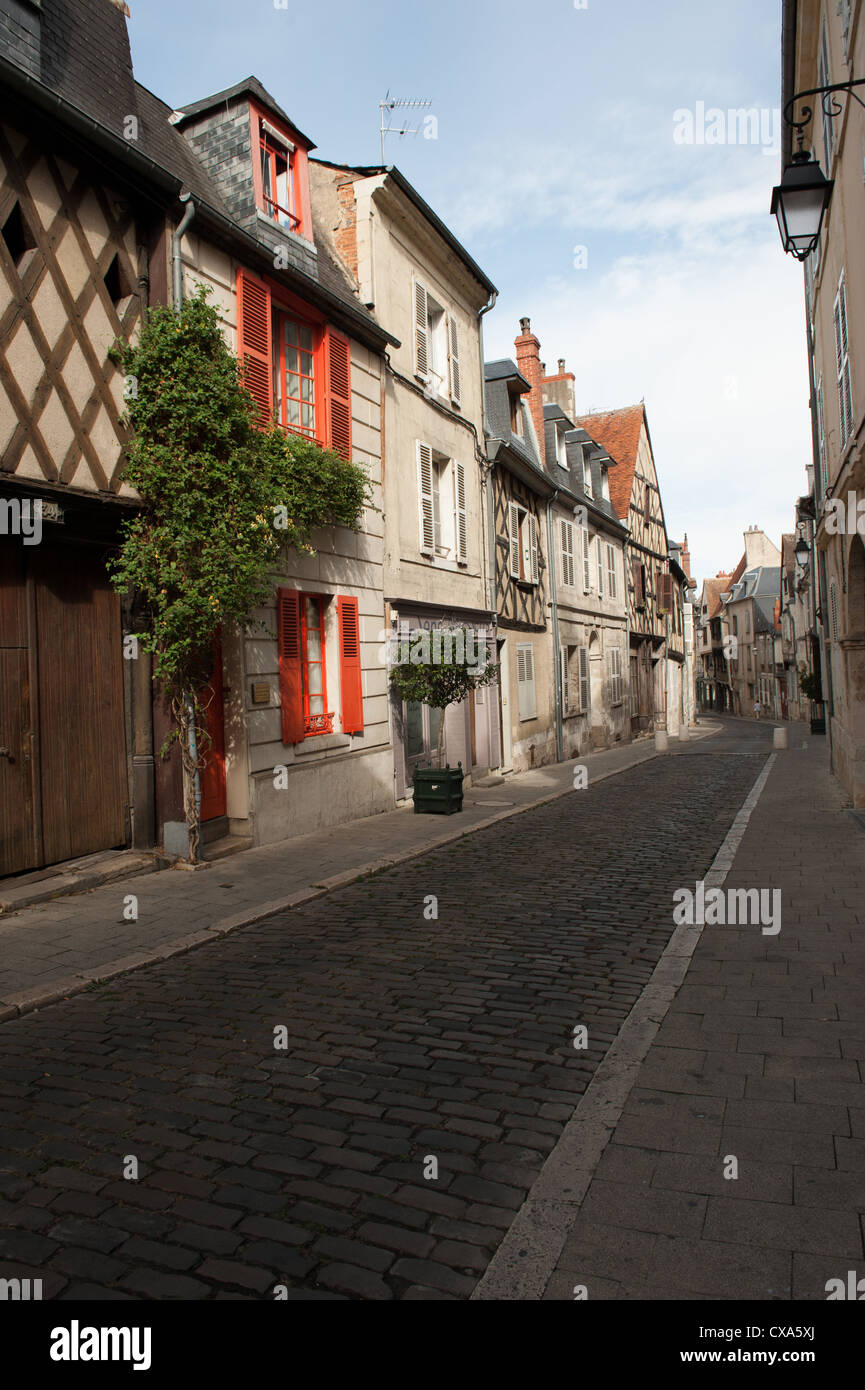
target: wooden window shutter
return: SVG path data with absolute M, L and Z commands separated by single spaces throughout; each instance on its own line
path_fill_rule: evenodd
M 528 518 L 529 528 L 529 544 L 530 574 L 532 582 L 536 584 L 539 582 L 539 563 L 537 519 L 531 513 Z
M 257 407 L 260 426 L 267 427 L 273 416 L 273 386 L 271 296 L 267 284 L 245 270 L 239 270 L 237 278 L 238 358 L 241 364 L 243 381 Z
M 328 438 L 330 447 L 347 461 L 351 461 L 351 428 L 352 416 L 350 359 L 351 352 L 349 340 L 329 328 L 326 337 L 327 395 Z
M 597 541 L 597 561 L 598 583 L 598 594 L 599 598 L 604 598 L 604 566 L 603 543 L 599 535 Z
M 608 543 L 606 547 L 607 555 L 607 564 L 608 594 L 611 599 L 617 599 L 617 577 L 616 570 L 615 549 L 613 545 Z
M 568 648 L 563 644 L 560 648 L 561 685 L 562 697 L 562 710 L 565 715 L 569 712 L 570 706 L 569 674 L 568 659 Z
M 575 574 L 573 528 L 570 522 L 561 520 L 562 571 L 562 577 L 563 585 L 571 587 L 575 584 Z
M 300 613 L 300 595 L 298 591 L 280 587 L 277 596 L 277 614 L 281 709 L 282 715 L 282 743 L 293 744 L 304 740 L 304 721 L 301 674 L 302 659 Z
M 589 709 L 589 667 L 588 650 L 586 646 L 580 646 L 578 650 L 579 668 L 580 706 L 580 713 L 587 713 Z
M 659 610 L 666 612 L 672 611 L 672 574 L 659 570 L 657 573 L 657 603 Z
M 518 708 L 520 721 L 530 720 L 536 717 L 536 707 L 533 662 L 533 649 L 531 644 L 518 644 L 517 649 Z
M 424 380 L 429 378 L 429 335 L 427 290 L 416 278 L 413 282 L 413 308 L 415 328 L 415 365 L 416 375 Z
M 582 528 L 583 554 L 583 581 L 584 591 L 588 594 L 591 590 L 591 570 L 590 535 L 588 527 L 586 526 Z
M 364 727 L 358 598 L 338 596 L 337 602 L 339 639 L 341 706 L 342 729 L 344 733 L 362 732 Z
M 450 391 L 452 402 L 457 405 L 461 404 L 461 379 L 459 355 L 458 326 L 455 316 L 451 314 L 448 318 L 448 339 L 449 359 Z
M 466 506 L 465 469 L 461 461 L 454 460 L 455 525 L 456 557 L 459 564 L 467 564 L 467 529 Z
M 432 450 L 429 444 L 417 441 L 420 540 L 421 553 L 431 555 L 435 553 L 435 519 L 433 489 L 434 484 L 433 471 Z
M 520 575 L 520 546 L 519 523 L 519 510 L 516 503 L 510 501 L 508 508 L 509 573 L 512 578 L 519 579 Z

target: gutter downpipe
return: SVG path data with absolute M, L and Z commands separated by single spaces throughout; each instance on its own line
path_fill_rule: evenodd
M 482 478 L 486 491 L 487 512 L 486 525 L 487 538 L 486 555 L 487 583 L 487 601 L 494 628 L 495 659 L 498 660 L 498 639 L 495 566 L 496 562 L 494 492 L 493 482 L 495 463 L 486 458 Z M 495 307 L 499 290 L 493 290 L 487 303 L 478 311 L 482 414 L 482 440 L 486 442 L 486 422 L 485 359 L 483 337 L 483 317 Z M 502 754 L 497 754 L 499 761 L 497 765 L 501 769 L 504 765 Z M 503 747 L 503 731 L 499 730 L 499 747 Z
M 548 497 L 546 506 L 547 518 L 548 565 L 550 577 L 550 595 L 553 624 L 554 651 L 553 656 L 553 682 L 555 693 L 557 757 L 558 764 L 564 761 L 562 696 L 561 683 L 561 661 L 559 637 L 556 570 L 553 537 L 552 510 L 560 491 L 557 487 L 552 497 Z
M 181 248 L 182 238 L 194 218 L 196 210 L 190 191 L 181 190 L 180 201 L 186 205 L 183 217 L 172 235 L 172 277 L 173 299 L 175 311 L 179 314 L 182 307 L 183 295 L 182 254 Z M 194 717 L 194 707 L 191 699 L 187 697 L 187 709 L 189 720 L 188 748 L 190 757 L 196 770 L 193 775 L 195 814 L 195 830 L 200 836 L 201 804 L 201 784 L 200 773 L 197 768 L 198 756 Z

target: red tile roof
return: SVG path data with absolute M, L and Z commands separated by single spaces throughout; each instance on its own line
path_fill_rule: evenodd
M 609 477 L 610 497 L 614 509 L 620 520 L 626 521 L 629 511 L 640 437 L 645 418 L 645 405 L 641 404 L 580 417 L 575 422 L 603 447 L 618 466 L 611 470 Z

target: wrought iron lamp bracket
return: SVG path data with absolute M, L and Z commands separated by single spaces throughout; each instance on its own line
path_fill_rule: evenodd
M 852 88 L 865 85 L 865 78 L 827 85 L 805 90 L 796 94 L 789 100 L 784 109 L 784 119 L 786 124 L 796 129 L 799 149 L 803 146 L 805 129 L 813 119 L 813 107 L 806 105 L 802 108 L 801 119 L 794 119 L 796 105 L 807 97 L 821 96 L 821 110 L 831 121 L 836 119 L 844 112 L 844 106 L 833 94 L 841 91 L 853 98 L 865 110 L 865 103 Z

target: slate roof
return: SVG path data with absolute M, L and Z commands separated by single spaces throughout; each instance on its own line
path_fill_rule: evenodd
M 543 408 L 545 427 L 545 448 L 547 463 L 547 471 L 559 487 L 567 489 L 575 499 L 597 514 L 601 514 L 621 525 L 621 521 L 611 501 L 604 499 L 602 491 L 602 471 L 605 463 L 608 467 L 617 467 L 616 461 L 610 457 L 606 449 L 581 426 L 576 426 L 557 403 L 546 403 Z M 565 443 L 568 466 L 567 471 L 559 465 L 556 437 L 557 423 L 566 423 Z M 589 462 L 592 480 L 592 495 L 585 492 L 584 473 L 584 462 Z M 607 477 L 612 497 L 612 481 Z
M 175 115 L 181 115 L 187 119 L 221 105 L 229 104 L 238 97 L 251 96 L 261 105 L 267 108 L 295 132 L 310 150 L 316 148 L 315 144 L 305 135 L 255 76 L 251 76 L 223 91 L 176 109 Z
M 645 408 L 643 403 L 627 407 L 578 417 L 576 424 L 583 427 L 593 439 L 602 445 L 619 466 L 610 476 L 610 488 L 611 500 L 616 515 L 622 520 L 626 520 L 629 512 L 641 430 L 646 420 Z
M 107 0 L 43 0 L 41 27 L 41 83 L 105 128 L 122 137 L 124 118 L 137 113 L 135 84 L 126 21 L 122 12 Z
M 526 482 L 533 480 L 540 490 L 551 491 L 552 484 L 543 467 L 537 449 L 537 444 L 529 410 L 522 398 L 531 387 L 511 359 L 501 359 L 484 367 L 485 383 L 485 430 L 488 457 L 492 460 L 499 458 L 503 446 L 515 456 L 515 460 L 524 466 Z M 512 431 L 508 383 L 511 379 L 518 384 L 520 403 L 526 432 L 524 438 Z
M 273 250 L 263 239 L 249 234 L 232 215 L 214 183 L 179 128 L 171 123 L 172 109 L 134 79 L 125 15 L 111 0 L 44 0 L 42 11 L 40 76 L 18 101 L 21 107 L 30 98 L 34 104 L 51 108 L 53 121 L 59 119 L 55 102 L 59 101 L 89 122 L 85 138 L 106 152 L 118 174 L 171 211 L 171 185 L 185 185 L 192 192 L 199 218 L 218 243 L 230 247 L 239 260 L 256 266 L 256 255 L 272 264 Z M 320 242 L 314 276 L 295 266 L 280 272 L 299 294 L 317 298 L 340 318 L 339 309 L 368 343 L 397 342 L 361 303 L 355 286 Z M 291 123 L 256 78 L 251 78 L 195 106 L 215 105 L 230 93 L 250 92 Z M 33 74 L 19 52 L 3 51 L 0 57 L 16 71 L 14 91 Z M 139 123 L 137 141 L 124 139 L 126 117 L 135 116 Z M 76 128 L 70 111 L 70 129 Z

